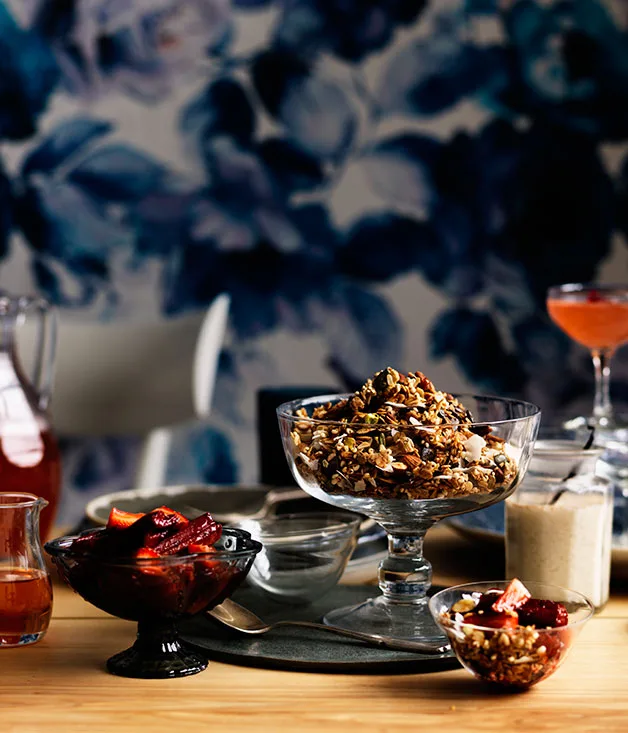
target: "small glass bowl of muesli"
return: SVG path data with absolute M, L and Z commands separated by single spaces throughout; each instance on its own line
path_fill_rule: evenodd
M 565 659 L 577 636 L 593 613 L 593 605 L 586 597 L 578 592 L 553 585 L 515 580 L 464 584 L 446 589 L 436 594 L 430 599 L 429 606 L 435 620 L 448 636 L 452 648 L 461 664 L 478 679 L 498 687 L 524 690 L 552 675 Z
M 422 552 L 424 535 L 433 524 L 447 517 L 483 508 L 507 498 L 516 488 L 527 469 L 540 420 L 540 409 L 533 404 L 513 399 L 467 395 L 457 397 L 440 390 L 421 372 L 402 374 L 390 367 L 378 372 L 353 394 L 326 395 L 288 402 L 276 408 L 287 461 L 299 486 L 312 496 L 334 506 L 364 514 L 379 523 L 388 533 L 388 555 L 380 564 L 378 574 L 381 595 L 355 606 L 331 611 L 323 618 L 326 623 L 349 629 L 443 645 L 446 640 L 426 607 L 432 568 Z

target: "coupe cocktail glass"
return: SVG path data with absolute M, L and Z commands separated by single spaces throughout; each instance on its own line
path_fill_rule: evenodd
M 299 486 L 312 496 L 329 504 L 366 515 L 379 523 L 388 533 L 388 556 L 380 564 L 378 578 L 382 595 L 355 606 L 334 610 L 324 617 L 326 623 L 350 629 L 402 638 L 443 642 L 444 634 L 436 625 L 427 607 L 427 596 L 431 583 L 431 566 L 423 554 L 423 541 L 427 530 L 440 519 L 487 507 L 508 497 L 523 478 L 530 459 L 540 419 L 540 410 L 530 403 L 507 399 L 461 395 L 457 398 L 471 411 L 475 422 L 437 425 L 366 424 L 306 418 L 296 414 L 302 407 L 309 416 L 317 406 L 337 403 L 351 395 L 328 395 L 285 403 L 277 409 L 283 443 L 289 465 Z M 429 450 L 431 445 L 448 445 L 457 431 L 471 431 L 479 435 L 491 433 L 504 441 L 504 450 L 516 464 L 516 470 L 490 490 L 465 493 L 453 496 L 443 495 L 425 499 L 391 498 L 384 496 L 364 496 L 344 483 L 315 477 L 316 471 L 309 470 L 293 438 L 297 424 L 301 435 L 310 422 L 312 435 L 322 429 L 343 438 L 355 435 L 356 440 L 376 440 L 386 444 L 401 431 L 411 440 Z M 404 480 L 419 489 L 425 479 L 415 476 Z M 431 481 L 442 479 L 445 487 L 446 476 L 431 477 Z M 343 477 L 340 466 L 336 473 Z
M 610 364 L 614 351 L 628 340 L 628 285 L 564 284 L 549 289 L 547 296 L 547 309 L 551 318 L 570 338 L 590 350 L 593 361 L 595 377 L 595 391 L 593 413 L 590 417 L 578 417 L 568 421 L 564 426 L 569 429 L 577 429 L 589 426 L 601 429 L 603 435 L 617 428 L 610 397 Z

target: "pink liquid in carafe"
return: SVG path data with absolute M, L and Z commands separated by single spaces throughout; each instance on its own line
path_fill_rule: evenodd
M 0 492 L 26 492 L 44 498 L 49 504 L 43 509 L 40 520 L 40 533 L 42 540 L 48 538 L 57 508 L 60 490 L 61 470 L 58 445 L 49 427 L 47 416 L 38 406 L 27 384 L 21 382 L 14 364 L 7 353 L 0 353 Z

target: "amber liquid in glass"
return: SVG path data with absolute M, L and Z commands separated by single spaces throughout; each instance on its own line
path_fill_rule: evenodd
M 52 606 L 52 590 L 49 577 L 44 571 L 36 569 L 12 568 L 0 568 L 0 646 L 10 646 L 25 643 L 24 636 L 41 634 L 48 628 Z

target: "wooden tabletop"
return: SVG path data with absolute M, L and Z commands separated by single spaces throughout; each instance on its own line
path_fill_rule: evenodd
M 129 646 L 134 639 L 135 625 L 105 615 L 60 585 L 55 586 L 54 617 L 45 640 L 29 647 L 0 650 L 0 733 L 65 733 L 75 731 L 94 733 L 117 731 L 228 733 L 244 731 L 257 733 L 379 731 L 461 731 L 465 733 L 496 731 L 628 731 L 628 585 L 616 587 L 608 606 L 586 625 L 567 661 L 554 676 L 523 694 L 490 693 L 462 669 L 441 673 L 406 675 L 342 675 L 264 670 L 210 662 L 206 671 L 192 677 L 170 680 L 137 680 L 115 677 L 103 671 L 106 657 Z M 434 565 L 435 581 L 445 584 L 504 576 L 498 552 L 463 539 L 445 527 L 436 527 L 427 538 L 426 553 Z

